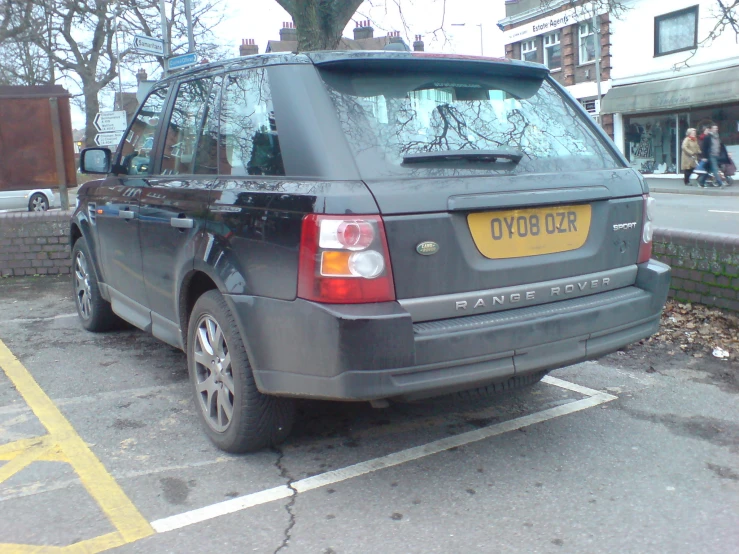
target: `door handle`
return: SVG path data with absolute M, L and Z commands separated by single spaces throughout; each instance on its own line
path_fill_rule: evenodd
M 133 219 L 135 216 L 135 212 L 132 211 L 127 209 L 125 209 L 119 211 L 119 217 L 126 219 Z
M 193 228 L 194 223 L 193 219 L 187 218 L 174 217 L 170 219 L 170 221 L 172 227 L 183 229 Z

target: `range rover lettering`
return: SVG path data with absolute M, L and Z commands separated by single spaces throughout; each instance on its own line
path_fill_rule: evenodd
M 136 114 L 116 151 L 95 147 L 81 152 L 81 171 L 102 175 L 81 187 L 71 225 L 74 292 L 82 326 L 94 332 L 110 329 L 121 319 L 186 352 L 194 398 L 208 435 L 221 449 L 233 452 L 253 451 L 281 442 L 290 433 L 296 398 L 366 401 L 402 401 L 448 394 L 481 394 L 535 383 L 554 368 L 596 358 L 656 332 L 667 293 L 671 270 L 651 258 L 653 202 L 644 182 L 582 108 L 539 65 L 516 61 L 400 52 L 321 52 L 255 56 L 198 66 L 156 83 Z

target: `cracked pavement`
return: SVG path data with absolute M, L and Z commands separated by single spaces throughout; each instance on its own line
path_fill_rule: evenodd
M 284 538 L 281 544 L 273 553 L 276 554 L 284 549 L 288 548 L 291 536 L 291 532 L 296 522 L 296 517 L 293 510 L 298 492 L 293 485 L 295 479 L 291 477 L 287 469 L 283 464 L 284 454 L 282 448 L 277 448 L 278 457 L 275 464 L 280 473 L 281 477 L 286 480 L 286 485 L 291 489 L 292 493 L 288 501 L 285 505 L 285 509 L 289 517 L 289 521 L 284 531 Z
M 378 410 L 361 403 L 300 402 L 294 433 L 281 448 L 243 456 L 225 455 L 207 442 L 192 402 L 183 354 L 134 329 L 96 335 L 83 331 L 72 314 L 71 288 L 66 278 L 0 279 L 0 336 L 67 419 L 148 522 L 280 487 L 291 489 L 276 500 L 132 542 L 111 551 L 124 553 L 237 552 L 342 554 L 388 552 L 506 552 L 733 553 L 739 541 L 739 392 L 727 375 L 739 371 L 737 360 L 719 361 L 638 345 L 600 360 L 554 371 L 552 376 L 617 396 L 613 401 L 329 485 L 298 493 L 300 480 L 579 401 L 584 395 L 545 383 L 474 405 L 432 400 Z M 40 460 L 0 484 L 0 543 L 63 545 L 110 531 L 110 525 L 67 465 Z M 40 423 L 0 371 L 0 445 L 44 433 Z

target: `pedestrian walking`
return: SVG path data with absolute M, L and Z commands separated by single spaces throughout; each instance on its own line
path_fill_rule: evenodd
M 684 175 L 684 183 L 686 186 L 690 184 L 689 181 L 691 175 L 698 163 L 699 157 L 701 154 L 701 146 L 698 142 L 697 137 L 697 130 L 694 128 L 689 128 L 686 133 L 686 136 L 682 143 L 681 150 L 681 169 Z
M 719 169 L 719 159 L 722 153 L 722 145 L 719 138 L 719 133 L 718 126 L 713 124 L 706 132 L 701 148 L 702 156 L 706 163 L 706 170 L 708 173 L 701 175 L 698 180 L 699 186 L 705 188 L 707 178 L 709 173 L 713 175 L 715 184 L 713 186 L 721 187 L 723 184 Z

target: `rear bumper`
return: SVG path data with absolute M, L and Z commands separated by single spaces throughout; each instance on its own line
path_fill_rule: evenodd
M 635 285 L 589 296 L 495 313 L 413 324 L 410 315 L 397 303 L 362 305 L 322 305 L 300 300 L 289 302 L 257 297 L 227 296 L 227 301 L 235 314 L 250 355 L 255 377 L 260 390 L 269 394 L 332 399 L 361 400 L 395 397 L 429 396 L 483 385 L 518 375 L 552 369 L 598 357 L 653 334 L 658 328 L 670 281 L 670 267 L 653 260 L 639 266 Z

